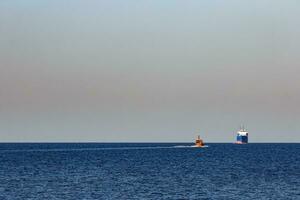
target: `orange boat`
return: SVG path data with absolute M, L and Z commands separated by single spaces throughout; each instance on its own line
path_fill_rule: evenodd
M 199 134 L 195 142 L 195 147 L 204 147 L 204 143 L 202 139 L 201 140 L 200 136 Z

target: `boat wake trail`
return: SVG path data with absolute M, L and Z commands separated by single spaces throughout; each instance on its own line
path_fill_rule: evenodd
M 195 145 L 191 146 L 193 148 L 206 148 L 210 146 L 206 145 L 199 147 Z
M 192 148 L 194 146 L 181 145 L 177 145 L 179 146 L 173 146 L 173 148 Z
M 181 146 L 175 146 L 172 148 L 206 148 L 210 146 L 206 145 L 205 145 L 201 147 L 199 147 L 195 145 L 188 146 L 184 146 L 180 145 Z

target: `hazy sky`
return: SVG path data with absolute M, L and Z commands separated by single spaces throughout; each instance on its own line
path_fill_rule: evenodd
M 235 140 L 235 133 L 242 122 L 249 129 L 251 142 L 300 142 L 300 0 L 251 0 L 245 1 L 235 0 L 197 0 L 193 1 L 157 0 L 146 1 L 134 0 L 73 1 L 65 0 L 28 0 L 24 1 L 0 0 L 0 141 L 93 141 L 97 142 L 156 141 L 172 141 L 192 142 L 198 129 L 206 142 L 231 142 Z

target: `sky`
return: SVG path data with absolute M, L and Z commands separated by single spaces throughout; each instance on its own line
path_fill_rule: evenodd
M 253 0 L 249 1 L 231 0 L 196 0 L 192 1 L 158 0 L 114 0 L 110 1 L 60 0 L 0 0 L 0 142 L 193 142 L 198 132 L 206 142 L 233 142 L 241 123 L 249 130 L 249 142 L 300 142 L 300 13 L 300 0 Z

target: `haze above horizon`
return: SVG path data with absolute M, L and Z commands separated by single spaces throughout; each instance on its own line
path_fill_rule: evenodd
M 30 0 L 26 1 L 0 1 L 0 142 L 64 142 L 68 141 L 75 142 L 193 142 L 198 131 L 205 142 L 233 142 L 240 125 L 244 123 L 249 132 L 249 142 L 300 142 L 300 76 L 300 39 L 300 1 L 259 0 L 247 1 L 230 0 L 226 1 L 136 1 L 102 1 Z

